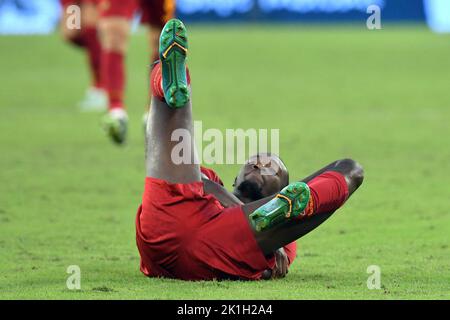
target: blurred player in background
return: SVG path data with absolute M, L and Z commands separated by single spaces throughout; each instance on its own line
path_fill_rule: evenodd
M 97 2 L 100 0 L 61 0 L 62 10 L 62 17 L 60 26 L 61 34 L 66 41 L 86 51 L 88 59 L 88 63 L 91 76 L 91 85 L 87 90 L 84 99 L 79 103 L 79 107 L 83 110 L 88 111 L 102 111 L 106 109 L 107 99 L 101 79 L 101 45 L 98 37 L 97 26 L 98 17 Z M 69 7 L 73 5 L 78 6 L 81 10 L 81 29 L 68 28 L 67 22 L 69 17 L 73 12 Z
M 128 117 L 124 102 L 124 94 L 126 82 L 125 65 L 125 60 L 132 24 L 132 20 L 134 15 L 137 10 L 141 11 L 142 15 L 142 23 L 149 25 L 149 41 L 151 50 L 150 61 L 152 62 L 156 60 L 158 56 L 158 47 L 159 35 L 165 23 L 174 15 L 175 7 L 174 0 L 99 0 L 99 28 L 101 36 L 101 43 L 103 51 L 102 56 L 102 80 L 108 95 L 108 112 L 104 119 L 104 125 L 107 132 L 111 139 L 116 143 L 121 144 L 126 141 Z

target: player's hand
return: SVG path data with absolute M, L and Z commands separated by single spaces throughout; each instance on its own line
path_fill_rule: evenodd
M 275 265 L 273 269 L 264 271 L 262 278 L 265 280 L 272 279 L 280 278 L 284 278 L 288 272 L 289 261 L 287 256 L 283 248 L 281 248 L 274 252 L 275 260 Z

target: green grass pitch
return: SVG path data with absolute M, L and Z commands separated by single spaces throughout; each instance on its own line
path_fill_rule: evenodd
M 195 120 L 203 120 L 203 128 L 280 128 L 280 150 L 293 178 L 300 178 L 336 159 L 350 156 L 364 165 L 365 183 L 345 206 L 319 228 L 298 241 L 298 257 L 285 279 L 265 282 L 190 282 L 146 278 L 138 270 L 139 259 L 135 243 L 134 218 L 144 187 L 144 140 L 141 119 L 147 99 L 147 36 L 141 32 L 132 37 L 127 62 L 128 85 L 126 99 L 130 115 L 129 144 L 121 149 L 112 145 L 100 129 L 100 115 L 79 113 L 75 106 L 89 80 L 81 53 L 62 43 L 58 35 L 29 37 L 0 37 L 0 293 L 1 299 L 284 299 L 450 299 L 449 198 L 450 172 L 450 36 L 432 34 L 423 26 L 402 27 L 385 25 L 382 30 L 372 31 L 357 26 L 251 25 L 213 27 L 190 24 L 190 62 Z M 81 290 L 70 291 L 66 287 L 68 265 L 78 265 L 81 269 Z M 369 290 L 366 285 L 368 265 L 378 265 L 381 269 L 381 290 Z M 214 165 L 229 189 L 239 165 Z

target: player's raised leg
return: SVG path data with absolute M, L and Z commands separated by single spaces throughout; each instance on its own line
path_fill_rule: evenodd
M 153 91 L 152 104 L 147 123 L 147 164 L 147 177 L 162 179 L 170 183 L 188 183 L 202 181 L 195 146 L 192 116 L 192 107 L 190 97 L 189 79 L 186 67 L 186 59 L 188 46 L 186 28 L 180 20 L 172 19 L 165 26 L 161 32 L 159 46 L 160 62 L 153 69 L 151 79 Z
M 344 159 L 332 163 L 299 182 L 292 183 L 274 197 L 269 197 L 247 204 L 243 208 L 254 231 L 255 237 L 260 247 L 265 254 L 269 254 L 293 241 L 298 239 L 313 230 L 332 215 L 353 193 L 363 182 L 363 169 L 359 164 L 350 159 Z
M 99 35 L 97 26 L 98 22 L 98 0 L 84 0 L 81 9 L 82 26 L 81 30 L 86 48 L 88 61 L 91 73 L 92 83 L 91 87 L 87 90 L 84 98 L 78 105 L 82 111 L 102 111 L 106 110 L 107 104 L 107 97 L 101 78 L 101 59 L 102 53 Z
M 102 77 L 108 96 L 108 112 L 103 119 L 103 123 L 106 131 L 113 142 L 120 144 L 124 143 L 126 139 L 128 118 L 124 102 L 124 95 L 126 84 L 125 58 L 128 47 L 129 37 L 131 29 L 131 20 L 136 9 L 136 0 L 102 0 L 99 5 L 100 7 L 100 13 L 99 26 L 101 34 L 102 54 L 102 65 L 101 67 Z

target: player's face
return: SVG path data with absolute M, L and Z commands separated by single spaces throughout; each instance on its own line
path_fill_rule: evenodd
M 241 169 L 234 185 L 234 193 L 243 198 L 253 201 L 272 195 L 280 191 L 288 183 L 287 170 L 277 155 L 258 154 L 248 159 L 247 161 Z

